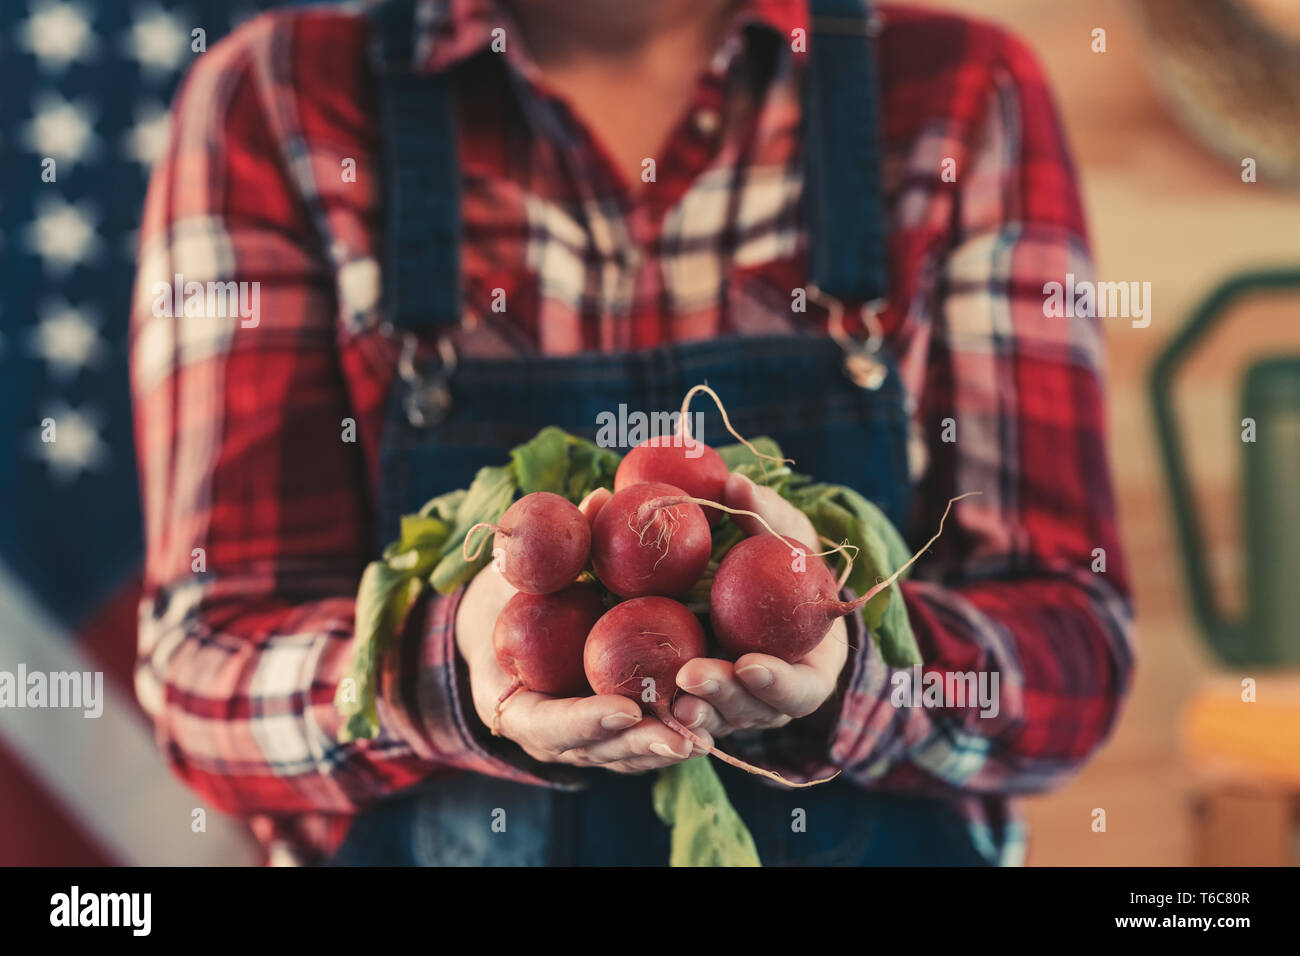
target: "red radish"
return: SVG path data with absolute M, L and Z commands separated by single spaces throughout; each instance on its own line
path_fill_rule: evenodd
M 709 561 L 712 543 L 708 522 L 698 504 L 681 500 L 685 494 L 680 488 L 657 482 L 642 482 L 617 492 L 602 506 L 592 529 L 592 559 L 595 573 L 606 587 L 622 597 L 667 596 L 685 592 L 699 579 Z M 660 499 L 676 499 L 669 503 L 659 504 Z
M 636 598 L 616 605 L 602 616 L 589 631 L 583 655 L 585 675 L 596 694 L 619 694 L 643 704 L 643 708 L 667 722 L 672 720 L 670 708 L 677 689 L 675 679 L 678 671 L 687 661 L 705 654 L 707 641 L 700 621 L 683 604 L 671 599 L 657 596 Z
M 665 726 L 733 766 L 774 779 L 788 786 L 803 787 L 826 781 L 794 783 L 771 771 L 752 766 L 710 746 L 673 716 L 671 708 L 677 692 L 676 675 L 686 662 L 706 653 L 706 637 L 700 622 L 690 610 L 677 601 L 662 597 L 639 597 L 616 605 L 597 621 L 588 636 L 584 654 L 584 667 L 587 678 L 596 693 L 621 695 L 638 702 L 644 710 L 658 718 Z
M 808 654 L 821 642 L 835 620 L 852 612 L 866 601 L 845 602 L 840 600 L 838 580 L 811 547 L 773 534 L 764 534 L 740 540 L 724 557 L 716 573 L 710 594 L 710 622 L 717 641 L 733 658 L 748 653 L 763 653 L 794 663 Z
M 495 530 L 494 557 L 507 581 L 518 590 L 534 595 L 552 593 L 570 585 L 586 565 L 590 554 L 591 530 L 587 519 L 577 507 L 561 496 L 548 492 L 535 492 L 522 497 L 508 508 L 497 526 L 484 523 L 473 526 L 467 534 L 463 550 L 467 559 L 472 560 L 482 548 L 482 542 L 472 556 L 468 551 L 469 539 L 480 527 Z
M 791 538 L 772 533 L 747 538 L 736 544 L 723 558 L 714 577 L 710 594 L 710 624 L 717 642 L 734 657 L 753 652 L 771 655 L 793 664 L 817 647 L 835 620 L 854 612 L 891 584 L 938 539 L 954 502 L 980 492 L 969 492 L 950 499 L 941 518 L 938 531 L 907 562 L 851 603 L 839 599 L 839 589 L 849 570 L 838 581 L 814 550 Z
M 727 465 L 717 451 L 702 442 L 678 436 L 656 436 L 631 449 L 619 465 L 614 480 L 615 492 L 641 482 L 661 482 L 680 488 L 692 497 L 721 501 L 729 474 Z M 716 525 L 723 519 L 723 512 L 707 507 L 704 511 L 711 527 Z
M 579 509 L 587 519 L 589 525 L 594 525 L 595 519 L 603 505 L 612 497 L 612 493 L 608 488 L 600 487 L 587 495 L 579 505 Z
M 519 592 L 508 601 L 497 618 L 493 636 L 494 649 L 499 665 L 514 678 L 514 685 L 505 697 L 520 688 L 560 697 L 585 696 L 589 689 L 583 667 L 583 651 L 589 632 L 606 609 L 598 588 L 594 584 L 576 583 L 562 590 L 546 595 L 535 595 Z

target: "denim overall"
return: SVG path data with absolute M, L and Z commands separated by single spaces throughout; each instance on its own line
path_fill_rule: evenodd
M 905 397 L 891 360 L 882 347 L 846 349 L 822 334 L 744 334 L 744 316 L 732 317 L 741 334 L 632 352 L 554 358 L 460 359 L 433 348 L 428 359 L 407 353 L 391 403 L 381 455 L 378 548 L 396 536 L 398 518 L 438 493 L 469 485 L 478 468 L 506 461 L 507 451 L 549 424 L 594 439 L 598 414 L 626 407 L 647 412 L 676 410 L 689 386 L 706 382 L 719 391 L 740 434 L 773 436 L 802 473 L 856 488 L 902 526 L 909 492 Z M 387 801 L 358 817 L 334 865 L 664 865 L 669 857 L 669 831 L 653 814 L 651 795 L 655 774 L 625 776 L 597 770 L 577 770 L 586 786 L 566 791 L 532 787 L 467 773 L 443 778 Z M 373 12 L 382 63 L 380 83 L 387 197 L 385 304 L 394 333 L 434 341 L 442 329 L 459 322 L 459 197 L 451 77 L 412 73 L 410 0 L 383 4 Z M 885 253 L 868 12 L 857 0 L 815 0 L 805 111 L 805 202 L 814 288 L 845 302 L 872 303 L 883 297 Z M 964 822 L 951 806 L 938 801 L 865 791 L 844 780 L 797 792 L 780 789 L 714 761 L 731 800 L 754 834 L 763 864 L 880 865 L 983 864 Z M 716 444 L 730 442 L 715 411 L 707 413 L 702 436 Z M 505 810 L 506 831 L 493 832 L 493 813 Z M 800 808 L 807 823 L 798 833 L 792 825 Z

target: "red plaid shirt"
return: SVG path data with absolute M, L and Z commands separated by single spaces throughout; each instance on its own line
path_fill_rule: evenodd
M 149 552 L 136 688 L 175 770 L 215 806 L 252 817 L 258 832 L 315 859 L 337 845 L 356 810 L 439 772 L 472 771 L 545 784 L 546 771 L 485 731 L 470 708 L 452 634 L 456 596 L 432 601 L 404 638 L 425 663 L 397 706 L 384 705 L 379 739 L 340 746 L 333 696 L 350 651 L 356 583 L 373 550 L 371 519 L 384 400 L 396 372 L 396 347 L 381 321 L 379 145 L 367 23 L 357 11 L 319 9 L 276 12 L 253 21 L 199 59 L 178 96 L 169 150 L 155 170 L 143 219 L 131 362 Z M 1045 318 L 1043 284 L 1091 273 L 1074 174 L 1049 93 L 1031 53 L 996 27 L 889 6 L 878 12 L 892 295 L 883 322 L 913 401 L 918 493 L 912 538 L 928 537 L 950 495 L 978 489 L 903 589 L 928 671 L 998 673 L 1001 709 L 895 707 L 890 673 L 868 641 L 857 640 L 829 737 L 796 723 L 742 742 L 742 755 L 805 777 L 835 765 L 862 785 L 941 794 L 963 807 L 978 845 L 996 862 L 1022 859 L 1024 837 L 1007 797 L 1056 785 L 1096 749 L 1113 725 L 1132 667 L 1127 573 L 1118 541 L 1103 430 L 1102 341 L 1096 320 Z M 465 318 L 461 351 L 553 354 L 644 346 L 730 331 L 737 287 L 774 327 L 810 319 L 789 313 L 790 290 L 805 283 L 797 130 L 803 57 L 790 52 L 790 31 L 807 26 L 801 0 L 753 0 L 740 6 L 735 25 L 658 162 L 656 181 L 631 193 L 587 130 L 544 85 L 519 44 L 485 56 L 494 26 L 512 27 L 490 0 L 435 0 L 413 26 L 428 69 L 461 68 Z M 155 283 L 183 281 L 259 282 L 260 323 L 245 329 L 238 318 L 154 315 Z M 340 440 L 345 418 L 355 419 L 357 443 Z M 505 290 L 508 312 L 490 308 L 495 289 Z

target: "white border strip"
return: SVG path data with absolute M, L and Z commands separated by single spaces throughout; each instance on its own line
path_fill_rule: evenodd
M 80 708 L 62 709 L 0 708 L 0 736 L 21 761 L 116 860 L 126 865 L 199 866 L 255 865 L 260 855 L 246 828 L 206 807 L 206 832 L 191 832 L 192 812 L 203 803 L 169 771 L 134 700 L 106 679 L 103 686 L 103 715 L 87 719 Z M 80 652 L 73 637 L 45 613 L 4 563 L 0 561 L 0 670 L 15 672 L 20 661 L 31 672 L 61 672 L 95 670 L 97 662 Z

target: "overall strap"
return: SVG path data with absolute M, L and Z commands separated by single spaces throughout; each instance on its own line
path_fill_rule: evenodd
M 459 324 L 461 315 L 460 190 L 453 80 L 451 74 L 418 72 L 416 8 L 429 9 L 421 0 L 387 0 L 369 10 L 376 45 L 386 209 L 384 293 L 388 320 L 398 328 L 415 330 Z M 809 0 L 812 17 L 804 111 L 805 161 L 804 205 L 810 240 L 810 271 L 813 284 L 838 299 L 863 303 L 884 297 L 886 284 L 886 239 L 878 128 L 877 75 L 871 43 L 872 21 L 865 0 Z
M 460 184 L 455 116 L 454 80 L 449 71 L 435 74 L 418 72 L 416 39 L 423 31 L 416 20 L 416 6 L 423 11 L 431 8 L 420 0 L 387 0 L 368 11 L 372 27 L 378 77 L 386 226 L 384 240 L 384 300 L 388 322 L 399 329 L 416 330 L 458 325 L 461 315 L 461 231 Z
M 865 0 L 810 0 L 811 25 L 804 102 L 805 173 L 804 206 L 810 245 L 810 268 L 812 283 L 838 300 L 863 303 L 884 298 L 887 278 L 886 235 L 879 133 L 880 113 L 877 91 L 877 68 L 871 42 L 875 25 Z

